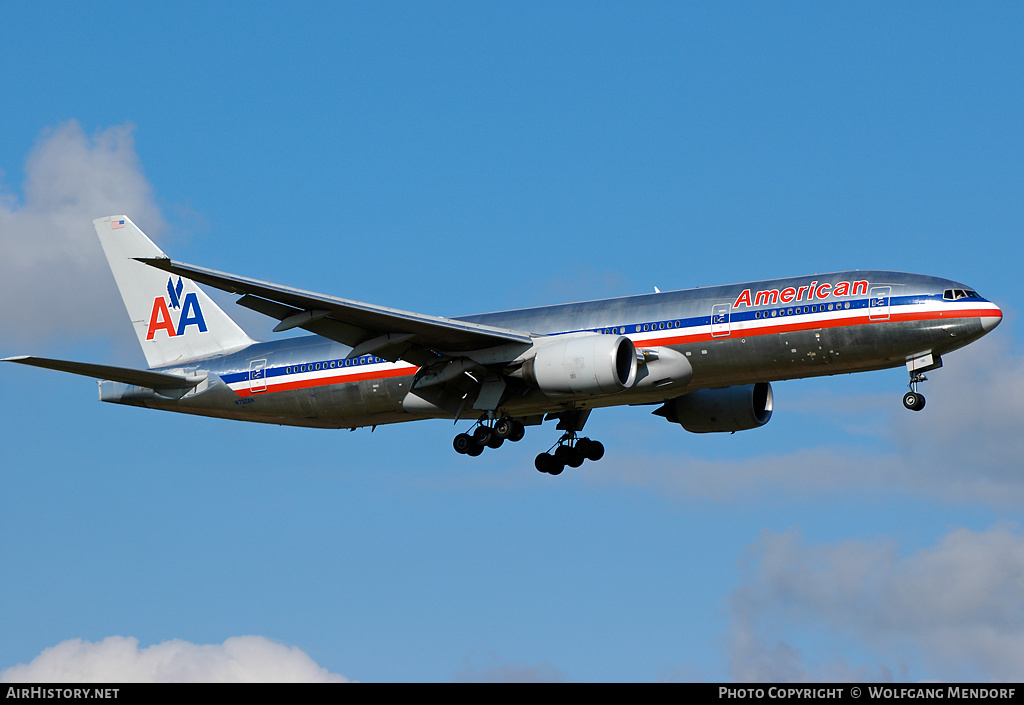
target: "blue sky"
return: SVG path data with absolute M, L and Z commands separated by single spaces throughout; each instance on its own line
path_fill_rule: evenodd
M 522 443 L 472 459 L 452 453 L 450 422 L 424 422 L 348 433 L 249 425 L 99 404 L 91 380 L 8 365 L 0 369 L 0 557 L 0 678 L 89 677 L 82 663 L 104 663 L 117 678 L 221 678 L 284 666 L 280 676 L 370 681 L 553 680 L 569 681 L 919 679 L 1020 680 L 1024 673 L 1024 531 L 1019 524 L 1024 488 L 1024 367 L 1017 321 L 1023 216 L 1024 12 L 1017 4 L 514 3 L 180 4 L 170 7 L 53 2 L 0 8 L 0 91 L 8 98 L 0 129 L 0 355 L 33 354 L 143 367 L 143 360 L 91 227 L 92 218 L 124 211 L 176 259 L 324 293 L 436 315 L 458 315 L 558 302 L 857 268 L 920 272 L 962 280 L 1004 308 L 1004 324 L 930 375 L 924 413 L 902 410 L 906 370 L 780 383 L 771 424 L 739 435 L 693 436 L 640 408 L 596 411 L 586 431 L 607 444 L 606 459 L 553 479 L 535 472 L 531 459 L 556 440 L 554 428 L 531 429 Z M 255 337 L 270 339 L 270 323 L 219 298 Z M 190 655 L 167 671 L 170 651 Z

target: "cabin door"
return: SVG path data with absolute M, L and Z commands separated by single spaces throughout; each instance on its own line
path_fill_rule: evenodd
M 713 338 L 726 337 L 730 336 L 731 332 L 730 322 L 732 302 L 727 303 L 719 303 L 713 305 L 711 317 L 711 334 Z
M 873 287 L 870 292 L 869 311 L 869 320 L 874 321 L 882 321 L 889 320 L 890 314 L 890 301 L 891 287 L 887 286 L 881 286 L 877 287 Z
M 259 360 L 252 360 L 250 364 L 249 374 L 250 380 L 250 392 L 255 393 L 266 391 L 267 387 L 265 371 L 266 372 L 267 359 L 261 359 Z

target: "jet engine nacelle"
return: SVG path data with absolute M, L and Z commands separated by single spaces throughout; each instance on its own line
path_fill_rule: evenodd
M 534 357 L 525 362 L 522 369 L 523 378 L 549 396 L 565 394 L 610 394 L 620 392 L 633 386 L 637 376 L 638 363 L 636 350 L 631 340 L 625 336 L 596 334 L 547 343 L 539 348 Z
M 773 393 L 769 383 L 761 382 L 753 384 L 713 389 L 703 389 L 670 400 L 655 412 L 693 433 L 732 432 L 760 427 L 770 420 L 773 407 Z

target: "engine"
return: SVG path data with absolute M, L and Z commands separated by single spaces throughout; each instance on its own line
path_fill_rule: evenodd
M 670 421 L 681 425 L 688 431 L 696 433 L 723 432 L 732 432 L 760 427 L 770 420 L 773 407 L 773 395 L 770 383 L 760 382 L 754 384 L 712 389 L 702 389 L 668 401 L 654 413 L 661 415 Z
M 597 334 L 561 340 L 544 345 L 538 349 L 535 356 L 524 363 L 522 370 L 522 378 L 549 396 L 565 394 L 609 394 L 622 391 L 633 386 L 637 375 L 638 363 L 636 350 L 631 340 L 624 336 Z

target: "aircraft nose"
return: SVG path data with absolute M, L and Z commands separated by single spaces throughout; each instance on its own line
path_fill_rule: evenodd
M 985 333 L 989 332 L 997 326 L 1002 321 L 1002 313 L 1001 309 L 993 304 L 993 311 L 987 315 L 980 318 L 981 325 Z

